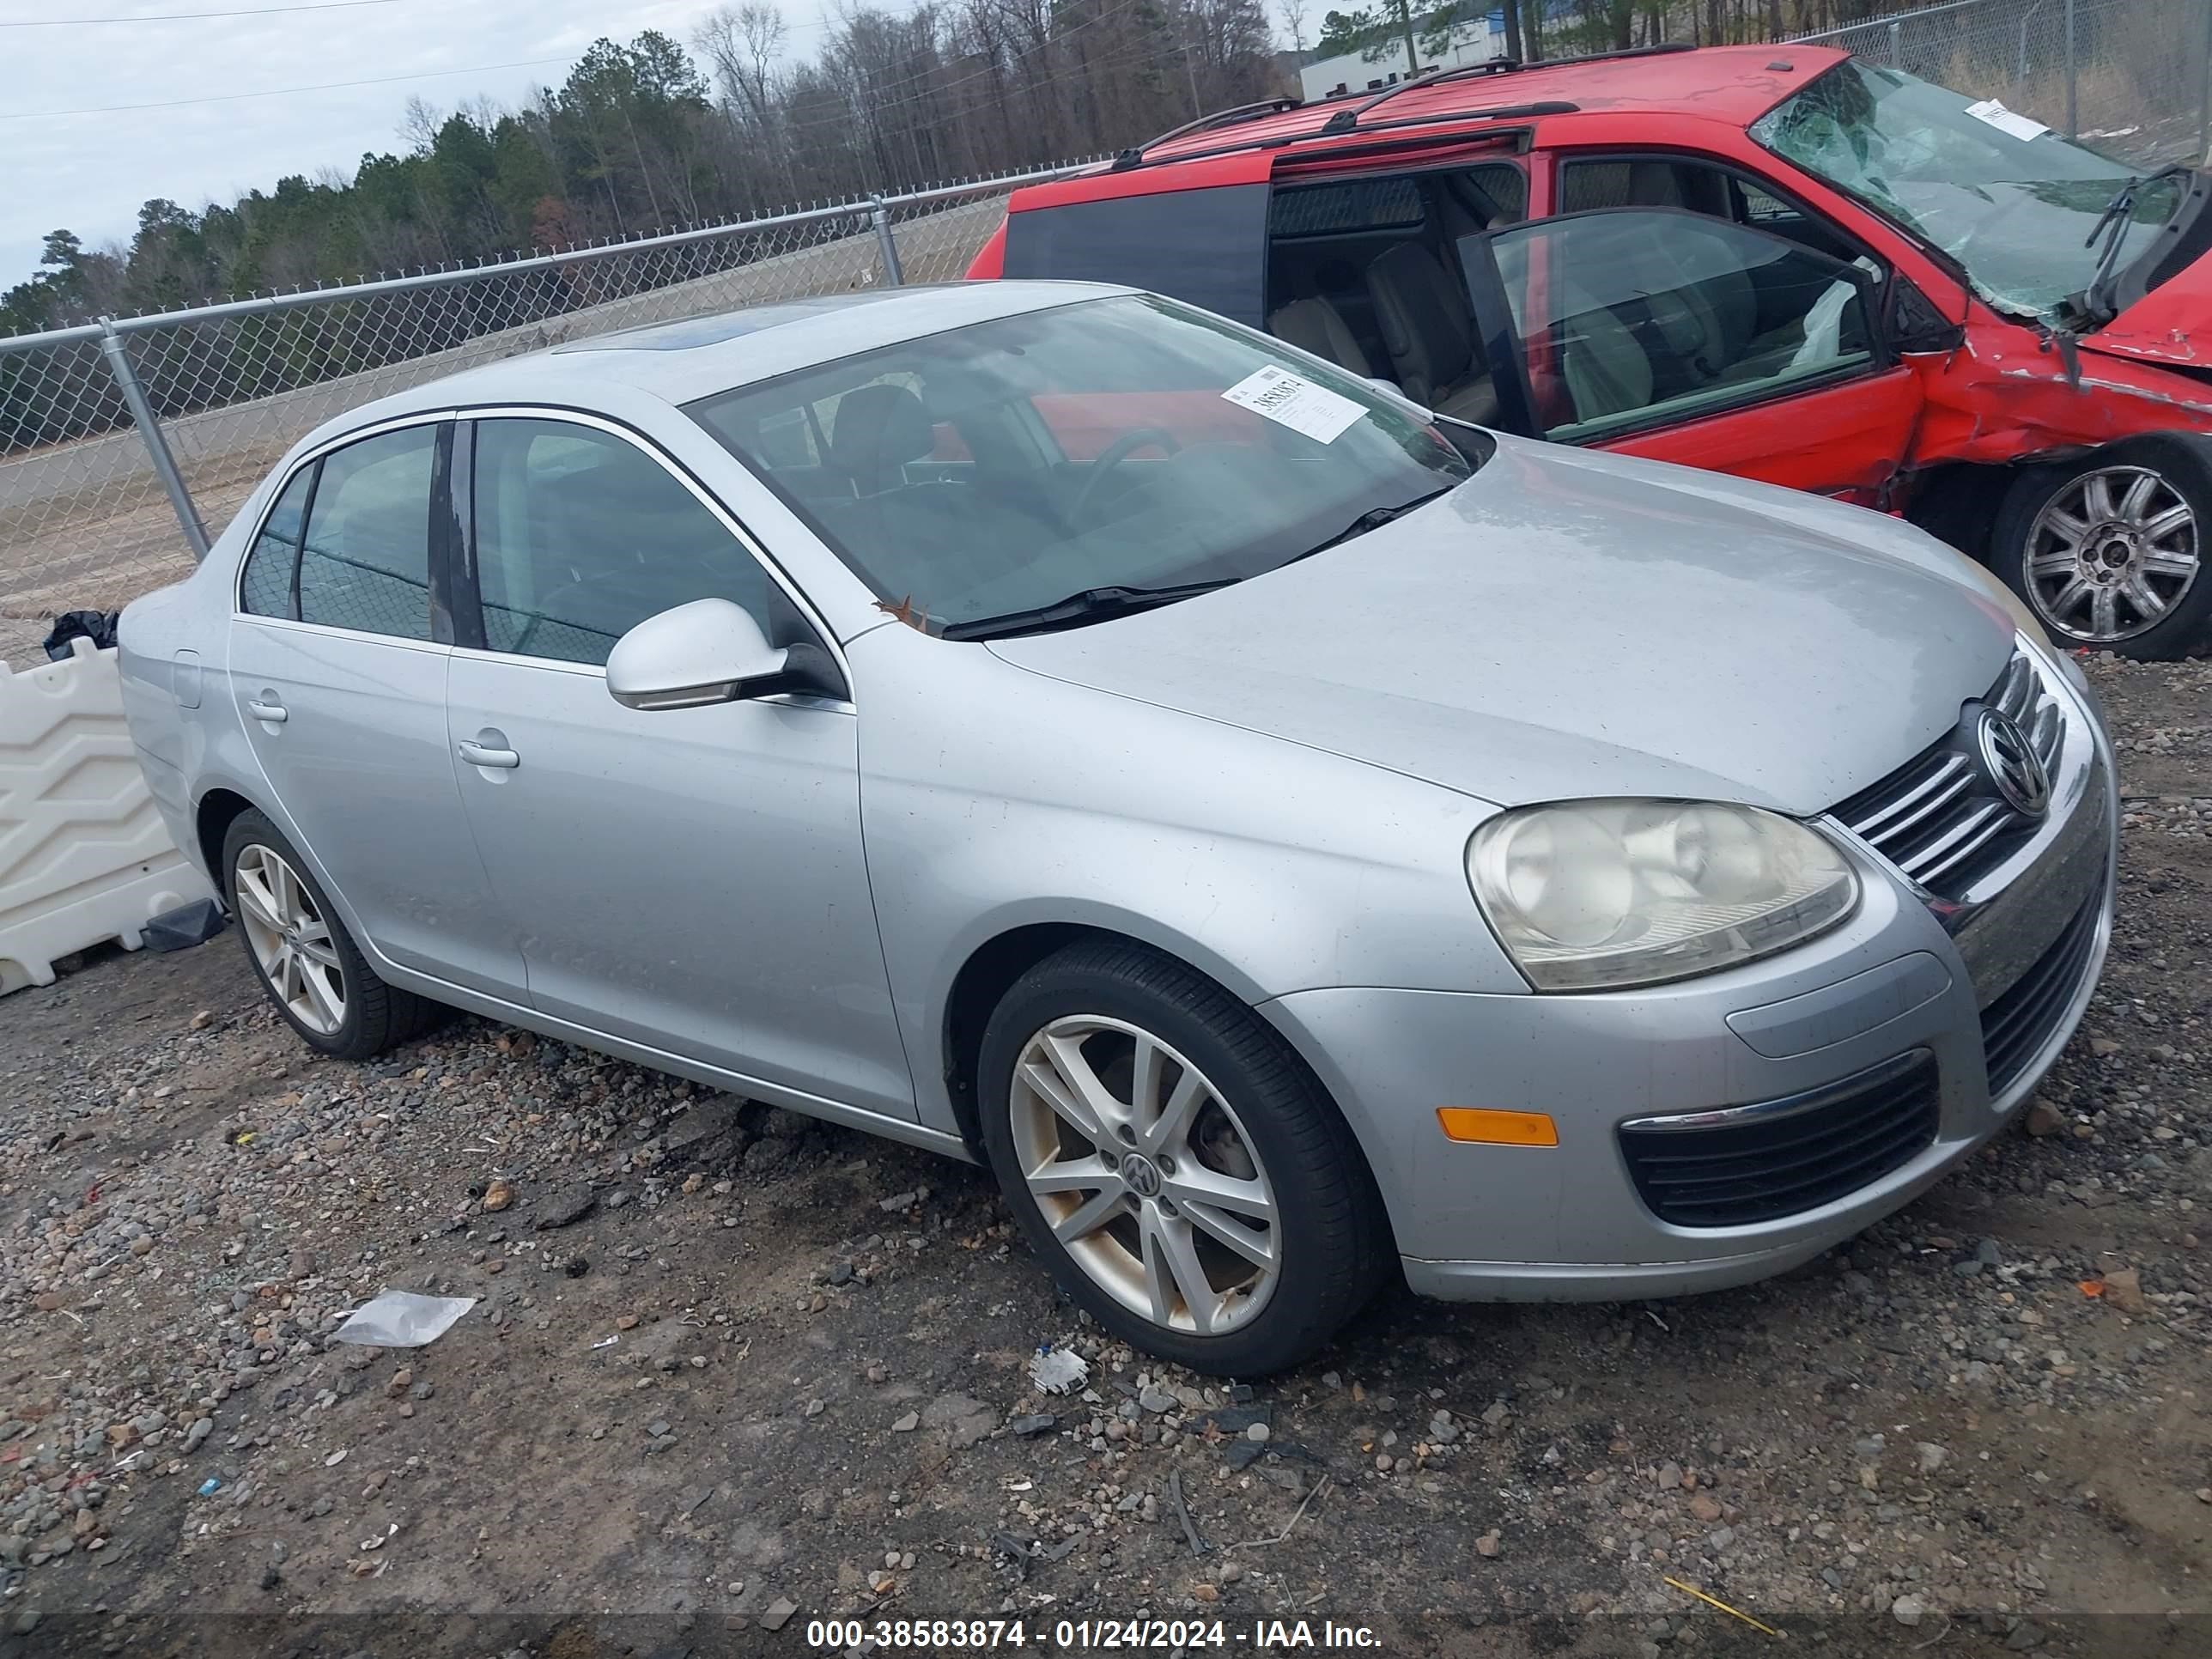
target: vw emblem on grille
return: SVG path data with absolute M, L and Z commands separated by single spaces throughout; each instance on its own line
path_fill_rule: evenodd
M 1996 708 L 1984 708 L 1975 726 L 1976 746 L 1982 768 L 2002 799 L 2020 814 L 2033 818 L 2043 817 L 2050 800 L 2050 782 L 2044 763 L 2024 732 L 2010 717 Z

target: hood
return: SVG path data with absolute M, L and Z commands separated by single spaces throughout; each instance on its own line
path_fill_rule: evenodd
M 2112 322 L 2077 338 L 2081 349 L 2166 366 L 2212 369 L 2212 252 L 2198 258 L 2119 312 Z
M 1210 595 L 1084 628 L 994 641 L 999 657 L 1036 672 L 1368 762 L 1501 805 L 1614 793 L 1741 801 L 1802 816 L 1825 810 L 1898 767 L 1954 724 L 1961 703 L 1987 690 L 2009 658 L 2013 624 L 1952 552 L 1915 530 L 1870 512 L 1714 474 L 1501 438 L 1492 460 L 1448 497 L 1326 552 Z

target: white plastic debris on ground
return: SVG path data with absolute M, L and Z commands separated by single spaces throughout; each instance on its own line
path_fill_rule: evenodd
M 1087 1361 L 1068 1348 L 1042 1347 L 1030 1358 L 1029 1373 L 1031 1382 L 1041 1393 L 1060 1395 L 1070 1394 L 1083 1385 L 1088 1376 Z
M 70 658 L 14 670 L 0 663 L 0 994 L 54 980 L 54 960 L 111 939 L 136 950 L 149 917 L 210 895 L 205 878 L 176 848 L 147 787 L 125 726 L 116 651 L 99 651 L 80 638 Z
M 335 1340 L 380 1347 L 420 1347 L 437 1340 L 475 1305 L 476 1298 L 438 1297 L 388 1290 L 353 1312 L 332 1335 Z

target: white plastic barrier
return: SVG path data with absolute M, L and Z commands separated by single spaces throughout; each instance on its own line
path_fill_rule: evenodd
M 210 894 L 205 878 L 174 845 L 144 781 L 125 726 L 115 651 L 98 651 L 80 638 L 70 659 L 14 671 L 0 663 L 0 994 L 54 980 L 54 960 L 107 939 L 137 949 L 147 919 Z

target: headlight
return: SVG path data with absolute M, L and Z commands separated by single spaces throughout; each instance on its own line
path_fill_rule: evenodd
M 1850 915 L 1857 900 L 1857 878 L 1834 845 L 1801 824 L 1768 811 L 1737 805 L 1633 799 L 1597 799 L 1519 809 L 1489 821 L 1470 839 L 1466 862 L 1474 894 L 1509 953 L 1539 990 L 1600 990 L 1671 981 L 1736 965 L 1808 940 Z

